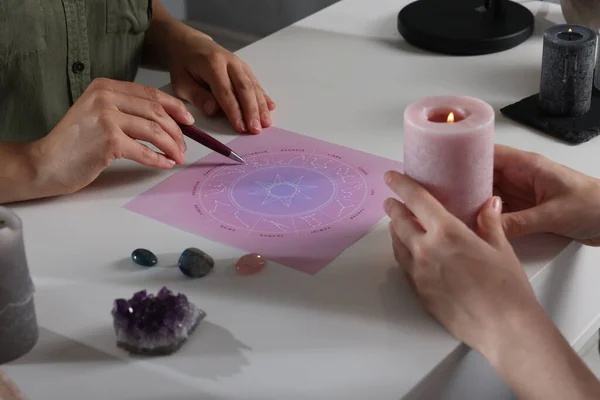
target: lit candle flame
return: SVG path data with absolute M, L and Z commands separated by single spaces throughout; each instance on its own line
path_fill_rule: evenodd
M 572 33 L 572 29 L 570 27 L 568 30 L 569 33 Z
M 453 112 L 450 112 L 447 118 L 447 123 L 453 123 L 455 118 Z

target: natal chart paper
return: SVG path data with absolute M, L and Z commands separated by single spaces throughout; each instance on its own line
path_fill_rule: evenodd
M 271 261 L 311 274 L 317 273 L 348 247 L 368 233 L 384 218 L 383 201 L 393 194 L 383 181 L 384 172 L 391 169 L 401 171 L 402 163 L 277 128 L 271 127 L 256 135 L 239 136 L 227 144 L 245 159 L 246 165 L 237 164 L 216 153 L 212 153 L 176 173 L 125 205 L 127 209 L 189 232 L 251 252 L 259 253 Z

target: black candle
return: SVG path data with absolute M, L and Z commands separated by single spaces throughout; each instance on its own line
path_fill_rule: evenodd
M 581 116 L 590 110 L 594 75 L 595 59 L 597 36 L 594 31 L 586 27 L 578 25 L 567 24 L 553 26 L 544 33 L 541 77 L 539 99 L 539 105 L 547 114 L 559 116 Z

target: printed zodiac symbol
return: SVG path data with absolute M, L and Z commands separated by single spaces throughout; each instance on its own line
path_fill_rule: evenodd
M 271 220 L 267 220 L 263 218 L 263 222 L 264 221 L 273 225 L 282 231 L 287 232 L 287 231 L 290 227 L 286 225 L 279 223 L 276 222 Z
M 341 208 L 337 216 L 339 218 L 343 213 L 346 208 L 349 208 L 354 206 L 354 204 L 349 205 L 345 206 L 342 203 L 339 199 L 337 199 L 337 203 L 339 204 Z
M 344 193 L 344 197 L 345 199 L 349 199 L 352 195 L 355 192 L 362 188 L 363 184 L 361 183 L 358 184 L 345 189 L 342 189 L 341 192 Z
M 205 197 L 212 196 L 222 193 L 227 189 L 227 186 L 225 184 L 221 183 L 219 185 L 209 184 L 208 186 L 210 187 L 209 192 L 205 194 Z
M 210 210 L 210 213 L 215 213 L 220 206 L 229 207 L 230 207 L 230 204 L 224 203 L 217 200 L 214 201 L 214 206 L 212 210 Z
M 305 161 L 305 155 L 301 154 L 302 155 L 299 155 L 290 159 L 291 160 L 282 160 L 278 161 L 278 164 L 281 165 L 289 165 L 293 162 L 299 159 L 302 161 Z
M 251 227 L 242 220 L 240 218 L 238 214 L 240 213 L 239 209 L 238 211 L 235 211 L 234 215 L 237 220 L 241 223 L 247 228 Z
M 236 174 L 240 174 L 246 172 L 245 168 L 239 167 L 231 167 L 227 168 L 228 167 L 224 168 L 216 174 L 213 176 L 216 177 L 226 175 Z
M 263 162 L 261 164 L 260 160 L 254 160 L 249 162 L 254 168 L 258 168 L 269 165 L 269 159 L 267 158 L 263 158 Z
M 347 167 L 343 168 L 338 168 L 336 175 L 340 176 L 343 182 L 346 183 L 346 179 L 349 178 L 355 177 L 355 175 L 350 175 L 350 169 Z
M 311 165 L 316 169 L 327 169 L 327 165 L 332 162 L 334 161 L 332 160 L 328 160 L 324 163 L 322 164 L 318 164 L 316 163 L 318 159 L 315 157 L 314 156 L 312 162 L 311 160 Z
M 310 214 L 312 215 L 301 217 L 299 217 L 303 220 L 313 228 L 315 228 L 322 225 L 322 222 L 318 220 L 313 216 L 316 214 Z

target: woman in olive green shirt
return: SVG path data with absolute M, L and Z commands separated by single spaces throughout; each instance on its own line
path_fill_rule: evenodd
M 194 121 L 180 100 L 156 89 L 132 83 L 141 65 L 170 71 L 175 94 L 211 116 L 222 110 L 237 131 L 258 134 L 262 128 L 271 126 L 271 112 L 275 106 L 245 63 L 201 33 L 172 18 L 158 0 L 0 0 L 0 204 L 75 192 L 89 184 L 117 158 L 127 158 L 152 167 L 169 168 L 184 161 L 185 144 L 176 122 L 190 125 Z M 161 151 L 154 151 L 138 141 L 148 141 Z
M 72 193 L 91 183 L 116 158 L 127 158 L 152 167 L 167 168 L 183 163 L 184 142 L 176 121 L 189 125 L 194 121 L 180 100 L 152 88 L 131 83 L 140 64 L 169 69 L 176 94 L 212 116 L 221 108 L 238 132 L 258 133 L 271 123 L 270 113 L 275 107 L 246 65 L 206 36 L 171 18 L 157 0 L 0 0 L 0 203 Z M 542 310 L 506 236 L 543 232 L 559 234 L 589 245 L 600 245 L 600 212 L 596 206 L 600 197 L 600 183 L 595 179 L 578 173 L 533 154 L 498 146 L 495 155 L 495 184 L 509 212 L 502 214 L 502 201 L 495 196 L 481 210 L 476 234 L 447 212 L 425 189 L 404 175 L 393 172 L 386 174 L 386 183 L 405 203 L 390 198 L 386 203 L 394 255 L 426 309 L 457 338 L 482 353 L 520 399 L 600 399 L 600 384 Z M 161 152 L 152 151 L 137 140 L 152 142 Z

